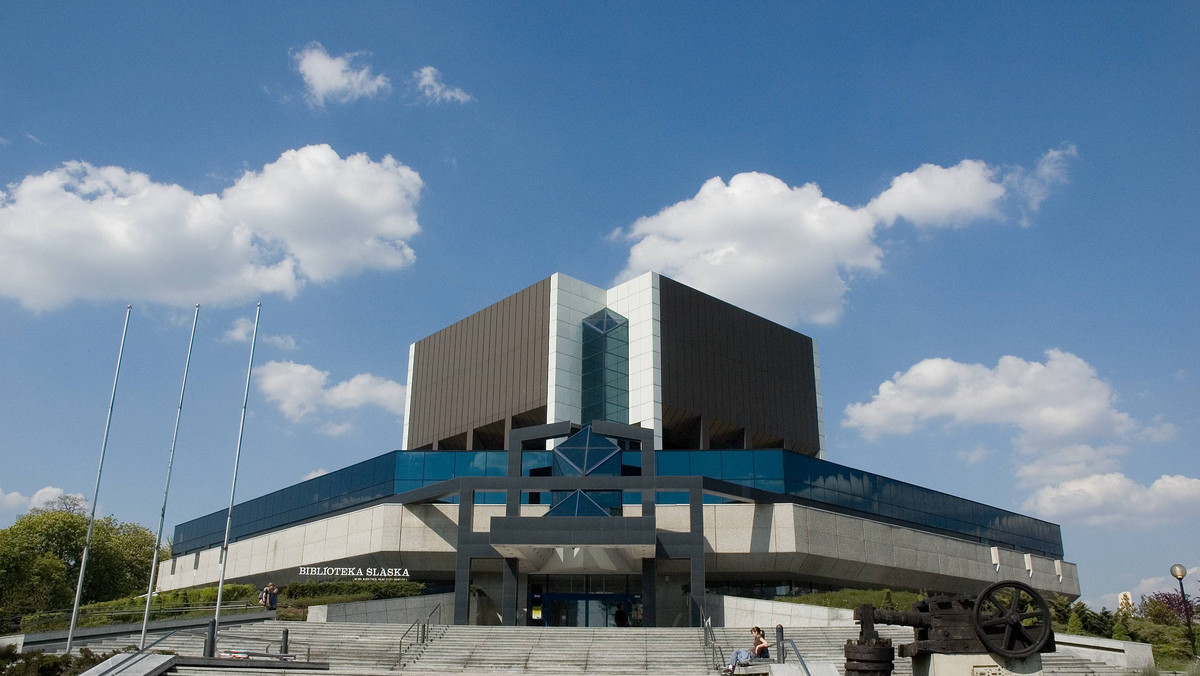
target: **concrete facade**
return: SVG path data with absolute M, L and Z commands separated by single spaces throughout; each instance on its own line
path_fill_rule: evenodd
M 259 585 L 309 579 L 410 579 L 453 590 L 453 620 L 459 624 L 616 623 L 617 609 L 649 627 L 699 624 L 707 589 L 736 590 L 745 596 L 851 585 L 970 594 L 997 580 L 1020 579 L 1049 594 L 1079 595 L 1077 571 L 1064 557 L 1057 525 L 824 460 L 821 390 L 816 343 L 810 338 L 652 272 L 605 290 L 557 273 L 411 345 L 402 449 L 236 505 L 225 579 Z M 173 589 L 217 583 L 226 514 L 215 512 L 176 527 L 176 557 L 161 565 L 160 589 Z
M 1002 549 L 999 570 L 992 562 L 992 548 L 983 545 L 793 504 L 712 504 L 703 506 L 703 540 L 706 572 L 712 582 L 756 575 L 776 575 L 783 570 L 798 578 L 826 581 L 832 585 L 856 584 L 901 589 L 925 589 L 953 593 L 973 593 L 995 580 L 1021 579 L 1046 594 L 1079 595 L 1079 583 L 1075 565 L 1034 555 L 1030 572 L 1023 554 Z M 278 584 L 306 579 L 302 567 L 405 568 L 412 579 L 449 581 L 453 579 L 459 530 L 457 509 L 452 505 L 382 504 L 357 512 L 295 526 L 230 544 L 227 580 L 265 584 L 268 578 Z M 169 560 L 160 565 L 159 589 L 166 590 L 216 584 L 220 572 L 217 548 L 177 559 L 174 574 Z M 661 505 L 656 508 L 658 529 L 667 532 L 685 532 L 691 528 L 689 505 Z M 505 505 L 477 505 L 471 517 L 474 531 L 489 534 L 493 518 L 504 517 Z M 484 587 L 493 586 L 491 597 L 499 597 L 499 572 L 481 571 Z M 549 508 L 544 505 L 528 505 L 522 511 L 523 516 L 538 517 Z M 670 583 L 670 573 L 660 573 L 661 588 L 678 588 L 683 582 Z M 629 516 L 640 514 L 638 506 L 630 507 Z M 1060 581 L 1055 565 L 1064 571 Z

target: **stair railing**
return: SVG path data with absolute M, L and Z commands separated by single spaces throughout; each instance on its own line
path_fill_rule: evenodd
M 401 636 L 398 643 L 397 664 L 403 667 L 404 645 L 404 640 L 410 633 L 416 630 L 416 638 L 414 642 L 417 645 L 422 645 L 431 639 L 429 629 L 430 621 L 433 616 L 440 608 L 442 603 L 438 602 L 425 618 L 419 618 L 412 623 Z
M 798 659 L 802 668 L 807 676 L 812 676 L 808 668 L 802 655 L 798 649 L 793 639 L 789 638 L 785 638 L 786 644 L 790 644 L 792 651 Z M 782 662 L 784 657 L 786 654 L 786 649 L 781 647 L 780 652 L 781 656 L 780 661 Z
M 703 623 L 703 633 L 705 650 L 709 653 L 710 661 L 714 668 L 718 668 L 724 665 L 722 660 L 723 652 L 716 639 L 715 633 L 713 629 L 711 617 L 706 617 Z

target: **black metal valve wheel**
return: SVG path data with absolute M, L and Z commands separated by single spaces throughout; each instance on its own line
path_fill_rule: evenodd
M 982 591 L 976 600 L 973 612 L 973 619 L 976 631 L 981 641 L 990 652 L 1009 658 L 1024 658 L 1038 652 L 1046 645 L 1052 634 L 1051 618 L 1049 606 L 1040 594 L 1027 584 L 1017 581 L 1001 581 L 991 585 Z

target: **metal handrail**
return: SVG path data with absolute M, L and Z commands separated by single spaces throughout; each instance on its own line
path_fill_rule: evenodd
M 404 649 L 404 640 L 414 628 L 421 627 L 418 631 L 416 645 L 424 644 L 427 640 L 428 634 L 429 619 L 440 609 L 442 603 L 438 602 L 425 618 L 419 618 L 412 623 L 401 636 L 398 641 L 397 664 L 403 659 Z
M 722 657 L 723 652 L 716 640 L 715 633 L 712 626 L 712 621 L 711 617 L 706 617 L 703 624 L 704 632 L 704 640 L 705 648 L 709 650 L 711 662 L 714 667 L 719 667 L 723 665 Z
M 789 638 L 785 638 L 786 642 L 790 644 L 793 652 L 795 653 L 805 673 L 809 676 L 811 676 L 811 673 L 808 668 L 802 655 L 798 649 L 793 639 Z M 786 650 L 781 648 L 781 656 L 786 654 Z
M 27 633 L 34 633 L 41 630 L 38 625 L 51 624 L 61 619 L 69 619 L 70 610 L 60 610 L 46 611 L 19 616 L 22 622 L 21 626 L 35 630 Z M 172 606 L 157 606 L 152 609 L 152 614 L 161 620 L 164 615 L 180 615 L 194 612 L 198 613 L 212 611 L 215 607 L 215 602 Z M 80 618 L 107 618 L 115 616 L 127 615 L 134 616 L 142 612 L 139 608 L 107 608 L 90 610 L 86 608 L 81 608 Z M 261 606 L 257 603 L 248 601 L 240 604 L 223 604 L 223 609 L 235 611 L 249 611 Z

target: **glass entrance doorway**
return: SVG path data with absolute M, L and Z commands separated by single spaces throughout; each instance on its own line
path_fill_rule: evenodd
M 586 627 L 630 626 L 635 607 L 640 618 L 641 599 L 639 595 L 621 594 L 543 594 L 541 601 L 542 626 Z
M 542 576 L 530 575 L 529 580 L 528 609 L 528 624 L 532 626 L 587 627 L 642 626 L 642 600 L 640 590 L 640 576 L 602 575 Z

